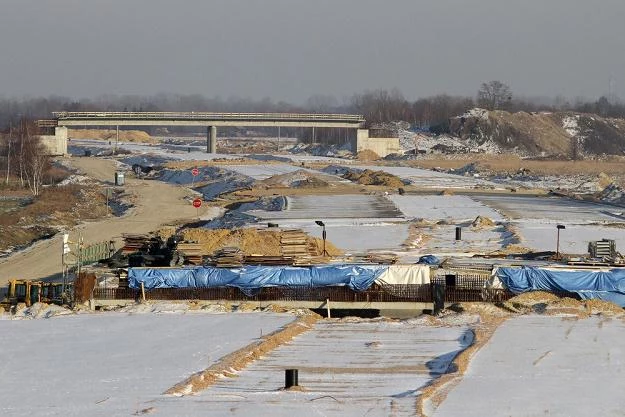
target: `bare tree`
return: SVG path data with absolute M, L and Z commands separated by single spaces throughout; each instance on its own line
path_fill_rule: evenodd
M 494 110 L 504 108 L 512 99 L 512 94 L 509 86 L 499 81 L 494 80 L 487 83 L 483 83 L 478 91 L 478 105 L 489 110 Z
M 17 139 L 19 142 L 19 150 L 18 161 L 21 181 L 23 185 L 27 185 L 33 195 L 37 196 L 40 194 L 43 183 L 44 174 L 49 164 L 49 156 L 45 147 L 41 142 L 40 137 L 34 134 L 36 129 L 32 122 L 24 119 L 19 124 L 16 134 Z

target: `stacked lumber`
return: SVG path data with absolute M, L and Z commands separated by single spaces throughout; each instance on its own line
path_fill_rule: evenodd
M 121 250 L 123 254 L 128 254 L 140 251 L 148 245 L 151 241 L 152 237 L 146 234 L 128 234 L 124 233 L 122 236 L 124 240 L 124 245 Z
M 214 255 L 212 264 L 217 267 L 235 267 L 242 266 L 245 257 L 243 252 L 239 248 L 233 247 L 227 247 L 217 250 Z
M 185 263 L 196 265 L 201 265 L 203 260 L 203 252 L 202 245 L 198 243 L 186 242 L 182 242 L 177 244 L 177 251 L 183 256 Z
M 254 255 L 249 255 L 245 257 L 245 263 L 251 265 L 265 265 L 269 266 L 276 265 L 294 265 L 294 259 L 290 257 L 278 256 Z
M 281 252 L 283 257 L 289 257 L 297 259 L 300 258 L 306 258 L 310 255 L 307 236 L 301 229 L 286 229 L 282 231 L 280 240 Z
M 328 257 L 322 256 L 310 256 L 306 257 L 301 257 L 294 260 L 293 263 L 294 266 L 311 266 L 328 263 L 329 259 Z
M 367 262 L 381 264 L 394 264 L 398 262 L 398 258 L 395 254 L 391 253 L 368 253 L 364 258 Z

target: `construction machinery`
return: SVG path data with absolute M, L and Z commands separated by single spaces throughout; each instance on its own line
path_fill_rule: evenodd
M 70 301 L 72 288 L 71 284 L 56 283 L 13 279 L 10 280 L 6 289 L 6 294 L 1 303 L 4 306 L 12 307 L 20 303 L 24 303 L 28 307 L 37 302 L 52 303 L 61 305 Z

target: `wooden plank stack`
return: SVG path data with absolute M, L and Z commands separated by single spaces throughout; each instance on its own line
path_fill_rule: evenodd
M 286 229 L 282 231 L 280 241 L 282 257 L 289 257 L 297 259 L 302 258 L 306 258 L 310 256 L 307 236 L 301 229 Z
M 381 264 L 394 264 L 398 262 L 398 258 L 395 254 L 391 253 L 368 253 L 364 258 L 367 262 Z
M 294 259 L 290 257 L 278 256 L 254 255 L 245 256 L 245 263 L 251 265 L 265 265 L 269 266 L 276 265 L 291 265 L 294 263 Z
M 227 247 L 217 250 L 214 255 L 212 264 L 217 267 L 237 267 L 242 266 L 245 258 L 244 254 L 239 248 L 233 247 Z
M 124 240 L 124 245 L 121 250 L 123 254 L 128 254 L 140 251 L 149 244 L 152 239 L 150 235 L 144 234 L 131 234 L 124 233 L 122 236 Z
M 184 258 L 185 263 L 195 265 L 201 265 L 203 260 L 203 252 L 202 245 L 198 243 L 190 242 L 182 242 L 177 244 L 177 250 Z

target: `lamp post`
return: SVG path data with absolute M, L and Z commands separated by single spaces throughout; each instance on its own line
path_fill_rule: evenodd
M 327 251 L 326 248 L 326 230 L 324 222 L 319 220 L 316 220 L 315 223 L 323 228 L 322 230 L 323 248 L 322 256 L 329 256 Z
M 556 255 L 556 259 L 558 260 L 560 259 L 559 246 L 560 234 L 560 230 L 566 229 L 567 228 L 563 225 L 559 224 L 556 225 L 557 231 L 557 238 Z

